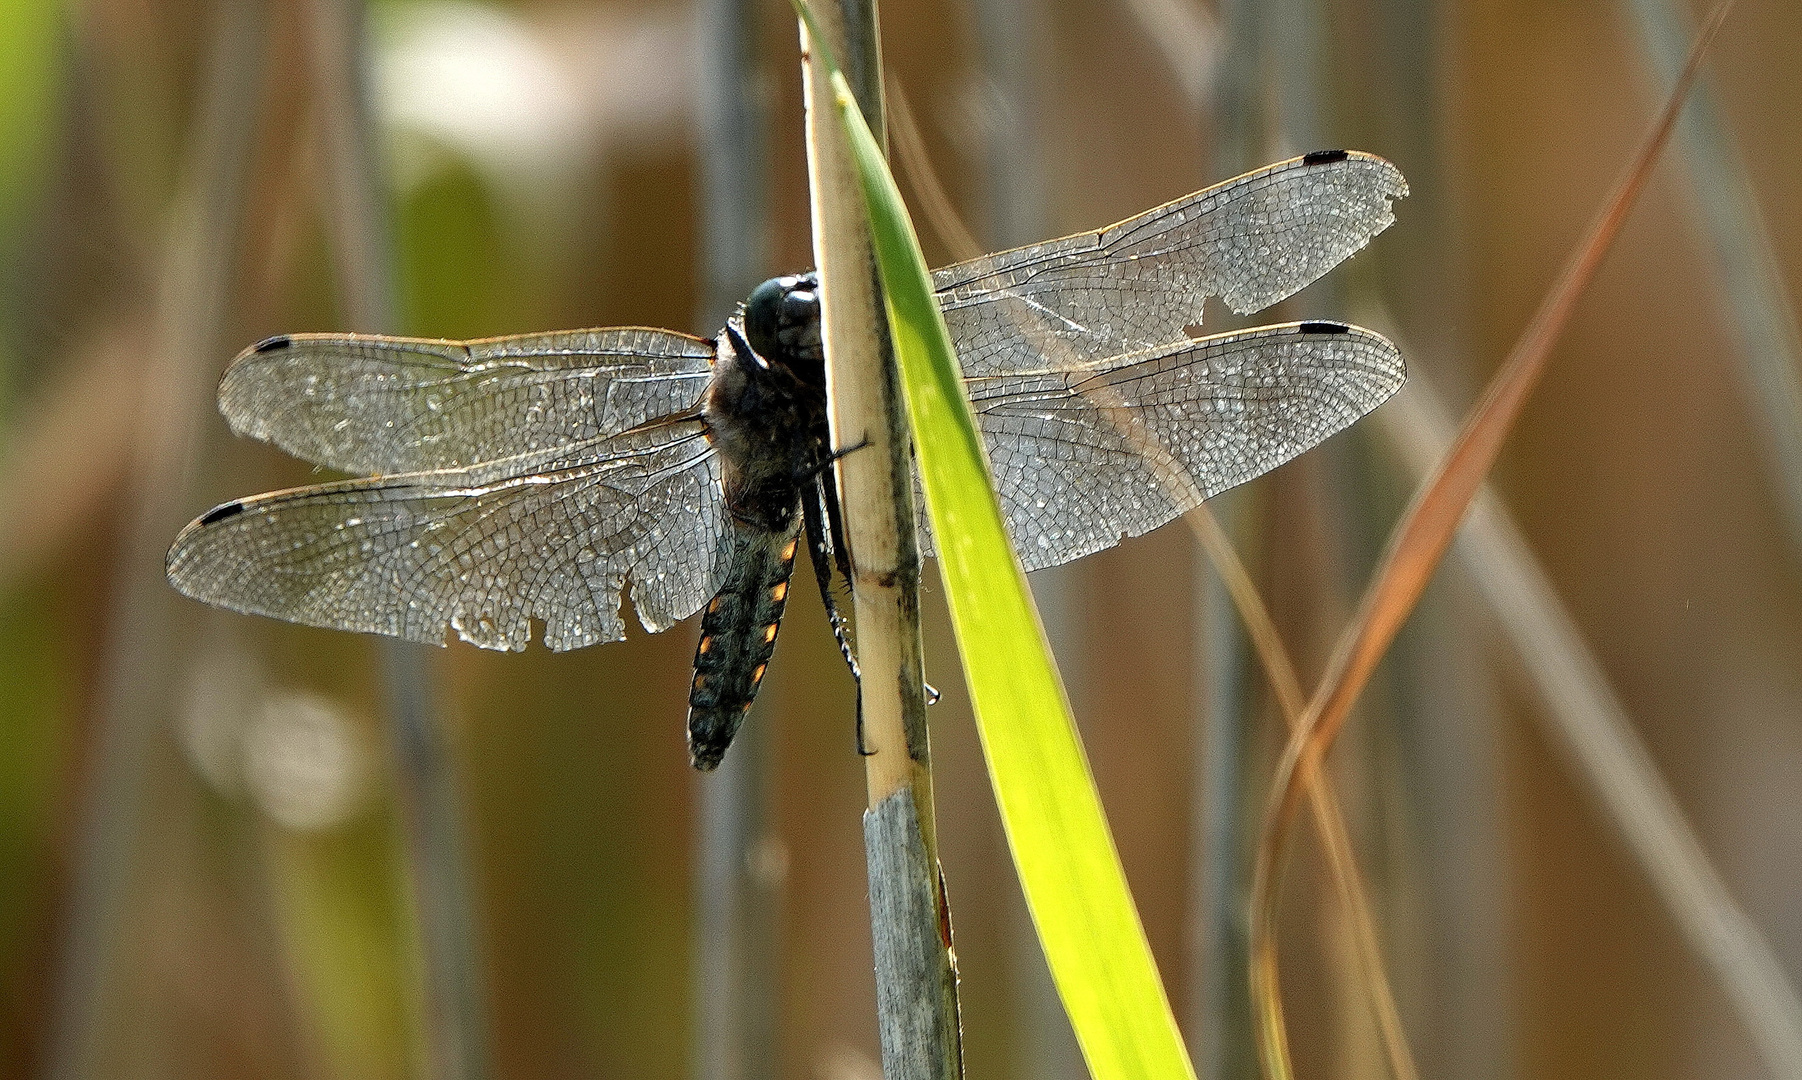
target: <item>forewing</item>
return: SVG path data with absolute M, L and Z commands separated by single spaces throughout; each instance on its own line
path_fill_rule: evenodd
M 461 342 L 366 335 L 300 334 L 268 339 L 239 356 L 228 369 L 219 388 L 219 406 L 235 432 L 270 442 L 298 457 L 349 473 L 386 474 L 465 468 L 526 454 L 555 462 L 559 447 L 588 445 L 654 419 L 694 409 L 709 375 L 713 343 L 668 331 L 630 327 L 526 335 Z
M 1310 449 L 1376 407 L 1403 384 L 1404 361 L 1391 343 L 1374 332 L 1341 324 L 1313 322 L 1272 326 L 1164 346 L 1076 367 L 1050 367 L 966 380 L 989 455 L 1004 516 L 1026 570 L 1061 564 L 1157 528 L 1210 496 L 1257 476 Z
M 625 636 L 620 602 L 628 579 L 637 616 L 648 630 L 659 631 L 700 609 L 720 581 L 727 520 L 719 490 L 718 463 L 696 423 L 667 425 L 610 440 L 580 464 L 560 466 L 530 457 L 509 464 L 344 481 L 258 496 L 219 507 L 182 530 L 168 556 L 167 575 L 180 592 L 218 606 L 316 626 L 377 633 L 442 645 L 449 631 L 485 649 L 524 649 L 531 635 L 530 619 L 543 620 L 545 645 L 561 651 Z
M 1363 153 L 1335 151 L 1277 163 L 1099 230 L 986 256 L 934 271 L 935 288 L 965 375 L 974 377 L 1034 369 L 1062 356 L 1083 360 L 1153 348 L 1182 340 L 1187 327 L 1201 324 L 1204 299 L 1219 296 L 1234 310 L 1246 314 L 1280 301 L 1327 272 L 1393 222 L 1391 203 L 1408 192 L 1400 172 L 1383 159 Z

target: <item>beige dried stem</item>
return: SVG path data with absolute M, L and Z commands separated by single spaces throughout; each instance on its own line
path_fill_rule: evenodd
M 948 1080 L 962 1074 L 962 1056 L 949 913 L 938 868 L 918 605 L 920 558 L 915 529 L 910 448 L 895 367 L 884 346 L 888 339 L 863 194 L 833 96 L 824 51 L 815 49 L 803 29 L 804 89 L 816 264 L 821 277 L 829 420 L 834 446 L 860 448 L 836 463 L 850 562 L 861 681 L 859 690 L 869 807 L 864 824 L 876 958 L 878 1017 L 885 1075 L 894 1080 Z M 850 61 L 847 77 L 874 131 L 882 132 L 880 66 L 874 0 L 841 0 L 811 6 L 836 55 Z
M 1646 182 L 1660 150 L 1668 140 L 1688 90 L 1733 0 L 1722 0 L 1699 35 L 1684 70 L 1646 140 L 1589 231 L 1467 421 L 1439 469 L 1416 496 L 1394 534 L 1354 618 L 1342 636 L 1300 728 L 1293 733 L 1277 769 L 1255 860 L 1251 917 L 1250 971 L 1260 1056 L 1266 1075 L 1276 1080 L 1292 1076 L 1281 1004 L 1275 922 L 1280 896 L 1278 873 L 1286 854 L 1296 804 L 1384 653 L 1419 599 L 1539 377 L 1551 349 Z

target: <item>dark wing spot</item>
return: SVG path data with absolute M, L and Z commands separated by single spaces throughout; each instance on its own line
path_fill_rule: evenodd
M 287 335 L 279 335 L 266 338 L 257 343 L 253 348 L 254 353 L 264 353 L 284 349 L 292 346 L 292 338 Z
M 1306 154 L 1302 159 L 1304 165 L 1310 166 L 1334 163 L 1346 160 L 1349 156 L 1346 150 L 1335 149 L 1316 151 Z
M 209 525 L 235 516 L 243 512 L 245 508 L 241 501 L 232 501 L 218 506 L 207 512 L 200 520 L 201 525 Z
M 1299 324 L 1298 331 L 1303 334 L 1343 334 L 1348 332 L 1349 328 L 1346 324 L 1327 321 L 1310 321 Z

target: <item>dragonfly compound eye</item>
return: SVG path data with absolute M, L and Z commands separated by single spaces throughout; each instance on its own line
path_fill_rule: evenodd
M 744 304 L 743 319 L 745 336 L 753 350 L 768 361 L 785 364 L 806 361 L 817 365 L 821 360 L 818 287 L 816 274 L 771 278 L 754 289 Z
M 754 351 L 767 359 L 778 351 L 778 335 L 784 297 L 795 278 L 773 278 L 763 282 L 754 289 L 745 302 L 742 316 L 745 336 Z
M 778 340 L 786 358 L 791 362 L 804 359 L 814 363 L 823 363 L 819 296 L 813 276 L 809 275 L 783 294 L 778 333 Z

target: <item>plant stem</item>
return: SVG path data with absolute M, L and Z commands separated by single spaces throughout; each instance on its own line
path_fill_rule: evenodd
M 860 709 L 870 812 L 865 819 L 884 1074 L 890 1080 L 960 1077 L 962 1054 L 947 908 L 936 849 L 918 609 L 919 557 L 909 447 L 898 382 L 889 349 L 862 191 L 833 99 L 825 64 L 804 35 L 804 81 L 816 264 L 820 271 L 830 419 L 834 447 L 862 447 L 836 464 L 848 543 L 861 670 Z M 846 74 L 866 117 L 880 139 L 882 110 L 876 14 L 873 0 L 840 0 L 814 9 L 834 53 L 846 61 Z
M 448 1080 L 477 1080 L 490 1075 L 484 984 L 472 900 L 462 806 L 440 715 L 434 703 L 426 647 L 409 642 L 382 641 L 379 647 L 388 704 L 389 733 L 423 968 L 422 997 L 427 1076 Z M 318 133 L 325 165 L 327 222 L 345 313 L 354 332 L 391 333 L 399 329 L 392 247 L 369 108 L 366 13 L 362 0 L 315 0 L 309 13 L 321 119 Z
M 698 777 L 693 889 L 693 1060 L 690 1074 L 699 1080 L 776 1080 L 781 960 L 782 861 L 769 844 L 770 725 L 755 717 L 740 730 L 733 750 L 714 773 Z M 695 330 L 714 332 L 765 274 L 768 263 L 765 125 L 756 49 L 762 5 L 754 0 L 705 0 L 698 10 L 701 56 L 698 102 L 700 133 L 701 285 Z
M 183 187 L 174 206 L 158 276 L 161 286 L 134 428 L 128 491 L 134 493 L 119 549 L 119 592 L 109 628 L 90 770 L 84 781 L 65 935 L 61 945 L 46 1074 L 55 1080 L 75 1080 L 93 1075 L 106 1037 L 107 1013 L 144 826 L 146 769 L 171 711 L 173 672 L 180 668 L 179 635 L 170 632 L 174 594 L 162 578 L 162 552 L 184 517 L 203 407 L 224 327 L 259 113 L 267 49 L 267 7 L 253 1 L 212 5 L 215 24 Z
M 1542 704 L 1538 711 L 1573 768 L 1637 860 L 1687 943 L 1713 974 L 1774 1077 L 1802 1079 L 1802 999 L 1768 940 L 1727 889 L 1621 702 L 1503 503 L 1486 486 L 1477 496 L 1453 551 L 1501 626 Z M 1425 475 L 1451 444 L 1452 427 L 1443 407 L 1428 386 L 1418 381 L 1377 419 L 1413 472 Z

